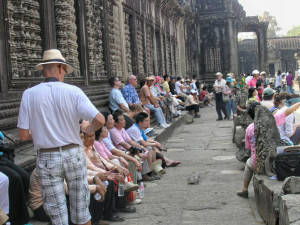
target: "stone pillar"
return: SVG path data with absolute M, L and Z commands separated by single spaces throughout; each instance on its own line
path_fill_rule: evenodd
M 0 50 L 1 48 L 0 55 L 0 93 L 7 93 L 8 89 L 8 75 L 10 74 L 9 70 L 9 64 L 10 66 L 9 59 L 8 36 L 8 27 L 7 10 L 5 5 L 4 7 L 4 3 L 3 0 L 0 0 Z
M 295 91 L 299 91 L 300 87 L 299 89 L 299 81 L 300 75 L 298 71 L 300 71 L 300 52 L 296 53 L 295 52 L 295 57 L 297 61 L 298 65 L 298 70 L 295 74 L 295 79 L 293 81 L 294 89 Z
M 237 78 L 238 76 L 238 49 L 237 44 L 238 46 L 237 33 L 237 28 L 234 20 L 229 18 L 228 23 L 229 40 L 230 44 L 230 72 L 234 73 Z
M 184 28 L 184 20 L 182 19 L 180 19 L 178 23 L 177 37 L 178 37 L 177 41 L 177 45 L 179 53 L 178 58 L 178 68 L 179 70 L 177 72 L 179 76 L 185 75 L 186 73 L 186 64 L 185 45 Z
M 259 64 L 259 70 L 262 71 L 266 71 L 268 74 L 268 59 L 267 40 L 267 35 L 268 23 L 262 23 L 261 22 L 260 27 L 256 33 L 257 34 L 258 42 L 258 46 Z

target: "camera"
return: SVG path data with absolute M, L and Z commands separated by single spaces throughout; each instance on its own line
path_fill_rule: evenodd
M 142 153 L 144 151 L 140 148 L 138 148 L 134 146 L 132 146 L 128 151 L 131 153 L 129 154 L 135 155 L 139 153 Z

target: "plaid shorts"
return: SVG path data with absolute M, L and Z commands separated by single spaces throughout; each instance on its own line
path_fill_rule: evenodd
M 75 224 L 83 224 L 89 221 L 91 218 L 89 211 L 89 204 L 90 194 L 88 186 L 86 173 L 87 171 L 85 158 L 81 147 L 75 147 L 67 150 L 63 150 L 56 152 L 44 152 L 42 153 L 38 151 L 36 165 L 42 192 L 43 206 L 46 212 L 49 216 L 51 218 L 52 224 L 67 225 L 69 224 L 68 219 L 68 212 L 66 202 L 66 197 L 64 184 L 64 180 L 67 182 L 70 206 L 71 221 Z

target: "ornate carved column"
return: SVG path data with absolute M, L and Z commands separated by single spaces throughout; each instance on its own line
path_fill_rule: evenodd
M 230 72 L 233 72 L 237 77 L 238 71 L 238 50 L 237 43 L 238 45 L 237 34 L 237 30 L 235 22 L 233 19 L 229 19 L 228 22 L 229 39 L 230 43 Z

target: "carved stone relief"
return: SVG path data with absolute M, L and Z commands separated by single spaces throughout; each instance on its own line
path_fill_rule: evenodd
M 54 0 L 55 14 L 56 31 L 57 45 L 58 49 L 61 51 L 67 62 L 71 64 L 74 68 L 74 72 L 67 76 L 80 77 L 80 68 L 78 56 L 77 31 L 76 20 L 75 15 L 74 0 Z
M 144 47 L 144 33 L 143 24 L 141 20 L 137 19 L 136 23 L 137 33 L 137 40 L 138 58 L 138 62 L 139 74 L 140 76 L 144 76 L 145 75 L 145 71 L 144 64 L 145 66 L 144 57 L 145 52 Z
M 38 0 L 13 0 L 7 2 L 9 26 L 9 40 L 11 59 L 12 75 L 12 79 L 16 79 L 26 77 L 34 77 L 42 75 L 34 69 L 35 65 L 39 63 L 41 59 L 42 50 L 41 43 L 41 39 L 40 16 L 39 12 L 40 6 Z
M 130 75 L 133 71 L 132 64 L 132 54 L 131 49 L 130 26 L 130 16 L 129 14 L 124 12 L 125 24 L 124 23 L 125 35 L 125 40 L 126 56 L 127 70 Z
M 121 55 L 121 47 L 120 28 L 119 23 L 120 25 L 119 14 L 119 10 L 118 6 L 115 5 L 108 1 L 108 11 L 109 9 L 108 16 L 109 36 L 110 56 L 110 63 L 111 71 L 112 75 L 122 78 L 122 74 Z
M 168 36 L 166 39 L 166 63 L 167 67 L 166 65 L 167 70 L 166 73 L 169 74 L 171 73 L 172 69 L 171 55 L 171 51 L 170 40 Z
M 166 47 L 165 44 L 165 40 L 164 36 L 161 36 L 161 45 L 162 47 L 160 51 L 161 51 L 161 55 L 162 55 L 161 59 L 161 63 L 162 67 L 160 71 L 159 70 L 160 75 L 164 75 L 166 73 L 165 68 L 165 62 L 166 64 L 165 59 L 165 51 Z
M 206 72 L 214 72 L 221 71 L 221 59 L 220 48 L 216 47 L 211 47 L 213 48 L 208 48 L 206 49 L 205 64 Z
M 153 69 L 154 63 L 153 65 L 154 61 L 153 50 L 154 50 L 153 41 L 153 28 L 149 26 L 147 26 L 147 39 L 146 43 L 147 49 L 146 47 L 147 61 L 147 71 L 148 75 L 152 75 L 154 72 L 154 67 Z
M 103 6 L 99 4 L 99 0 L 87 0 L 86 9 L 87 24 L 88 38 L 89 58 L 90 76 L 91 80 L 96 81 L 102 80 L 107 78 L 103 58 L 103 33 L 102 35 L 103 23 L 102 19 L 103 13 Z

